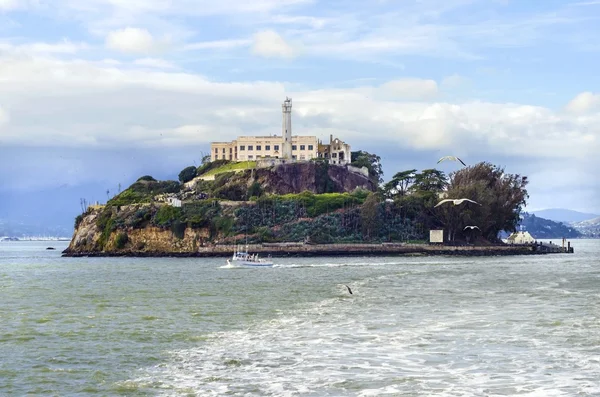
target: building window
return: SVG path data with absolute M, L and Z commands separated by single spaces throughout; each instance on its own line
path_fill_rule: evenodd
M 218 152 L 218 148 L 215 148 L 215 154 L 219 153 Z
M 222 153 L 225 153 L 226 151 L 226 149 L 224 148 L 222 148 Z
M 261 151 L 261 145 L 257 145 L 256 148 L 257 151 Z
M 337 157 L 337 153 L 332 153 L 331 156 L 332 158 L 336 158 Z
M 297 145 L 292 145 L 292 150 L 297 150 Z
M 269 151 L 270 149 L 271 151 L 270 146 L 271 145 L 266 145 L 265 148 L 265 150 Z
M 305 155 L 301 154 L 303 155 L 300 155 L 300 160 L 305 160 L 306 159 Z
M 279 145 L 274 145 L 274 149 L 275 151 L 279 151 Z
M 308 145 L 308 150 L 313 150 L 313 145 Z
M 252 151 L 253 150 L 253 146 L 252 145 L 248 145 L 248 151 Z
M 300 150 L 305 150 L 306 146 L 305 148 L 305 145 L 300 145 Z
M 293 160 L 296 160 L 297 158 L 296 154 L 295 156 L 294 154 L 292 157 Z
M 239 150 L 242 151 L 246 150 L 245 149 L 245 146 L 243 145 L 241 145 Z
M 248 155 L 248 159 L 253 159 L 253 155 Z

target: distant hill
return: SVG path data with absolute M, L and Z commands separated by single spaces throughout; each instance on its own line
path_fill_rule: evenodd
M 580 222 L 573 223 L 572 226 L 578 230 L 584 237 L 593 238 L 600 238 L 600 217 L 598 217 L 593 219 Z
M 63 226 L 63 225 L 48 226 L 47 224 L 39 223 L 31 223 L 11 221 L 0 219 L 0 237 L 17 237 L 19 238 L 36 236 L 41 237 L 41 236 L 54 237 L 67 237 L 72 235 L 72 227 Z
M 574 227 L 550 220 L 539 217 L 534 214 L 525 213 L 520 224 L 526 230 L 536 239 L 546 239 L 569 238 L 575 238 L 582 237 L 582 234 Z
M 580 212 L 566 209 L 544 209 L 546 210 L 534 211 L 530 213 L 539 217 L 557 222 L 570 223 L 576 222 L 580 222 L 593 219 L 599 217 L 600 215 Z

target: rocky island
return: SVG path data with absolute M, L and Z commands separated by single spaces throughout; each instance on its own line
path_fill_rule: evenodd
M 534 246 L 508 246 L 497 237 L 500 231 L 513 231 L 518 223 L 520 211 L 527 197 L 527 177 L 505 173 L 503 169 L 486 162 L 462 168 L 448 176 L 436 169 L 400 171 L 387 184 L 381 184 L 381 164 L 378 156 L 359 150 L 353 153 L 350 164 L 335 165 L 320 159 L 271 165 L 248 161 L 242 162 L 206 159 L 200 167 L 187 167 L 179 173 L 179 181 L 158 181 L 150 176 L 144 176 L 103 205 L 89 206 L 85 212 L 77 217 L 72 241 L 63 254 L 67 256 L 225 256 L 231 254 L 236 244 L 248 244 L 251 251 L 274 255 L 331 255 L 444 254 L 477 255 L 529 254 L 541 252 Z M 469 197 L 478 204 L 435 206 L 439 201 L 449 197 Z M 444 230 L 444 244 L 429 244 L 430 230 Z

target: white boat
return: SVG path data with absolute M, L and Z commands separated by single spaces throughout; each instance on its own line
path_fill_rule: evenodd
M 272 267 L 274 263 L 270 260 L 270 256 L 268 259 L 259 258 L 258 254 L 250 254 L 245 250 L 241 250 L 236 248 L 231 259 L 227 259 L 227 267 Z

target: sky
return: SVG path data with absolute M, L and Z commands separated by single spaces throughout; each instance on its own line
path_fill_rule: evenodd
M 72 217 L 80 212 L 80 199 L 102 201 L 146 173 L 162 179 L 176 179 L 180 169 L 199 162 L 214 140 L 233 140 L 239 135 L 277 134 L 281 133 L 281 103 L 287 95 L 293 99 L 292 121 L 294 134 L 315 135 L 325 140 L 332 134 L 351 144 L 354 151 L 360 149 L 381 155 L 386 180 L 399 170 L 438 167 L 447 173 L 457 169 L 454 163 L 435 164 L 442 155 L 459 155 L 468 165 L 485 160 L 505 167 L 506 172 L 529 176 L 529 210 L 559 207 L 600 214 L 600 80 L 596 66 L 600 64 L 600 1 L 432 0 L 250 0 L 0 0 L 0 217 L 48 217 L 49 221 L 72 223 Z

